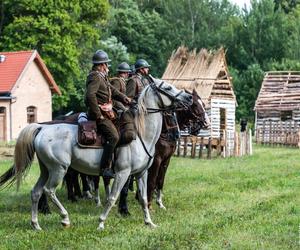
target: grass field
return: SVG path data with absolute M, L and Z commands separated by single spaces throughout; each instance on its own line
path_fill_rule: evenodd
M 196 160 L 180 158 L 173 158 L 167 176 L 164 193 L 167 211 L 159 210 L 155 204 L 152 219 L 160 227 L 152 230 L 143 225 L 143 214 L 132 193 L 129 196 L 130 211 L 132 215 L 128 218 L 123 218 L 118 215 L 116 206 L 111 212 L 106 223 L 106 228 L 103 232 L 96 231 L 100 210 L 95 207 L 93 201 L 82 200 L 75 204 L 66 200 L 66 190 L 59 188 L 58 195 L 70 214 L 72 227 L 64 230 L 60 224 L 60 218 L 53 205 L 51 215 L 39 215 L 39 222 L 44 231 L 40 232 L 32 231 L 29 224 L 30 220 L 30 190 L 37 177 L 39 170 L 37 164 L 33 165 L 18 194 L 14 188 L 0 191 L 0 249 L 179 249 L 300 249 L 300 153 L 299 149 L 255 147 L 254 155 L 250 157 L 207 160 Z M 0 166 L 1 175 L 10 165 L 11 160 L 2 160 Z

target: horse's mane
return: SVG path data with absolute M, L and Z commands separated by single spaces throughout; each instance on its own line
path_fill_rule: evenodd
M 138 113 L 136 117 L 135 118 L 135 123 L 137 131 L 138 134 L 142 136 L 144 135 L 145 129 L 145 117 L 144 117 L 147 112 L 147 108 L 145 106 L 145 98 L 150 88 L 149 84 L 148 86 L 145 87 L 140 94 L 139 98 L 138 99 Z

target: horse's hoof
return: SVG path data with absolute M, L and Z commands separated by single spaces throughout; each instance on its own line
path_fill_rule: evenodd
M 98 228 L 96 229 L 100 231 L 104 230 L 104 222 L 100 222 Z
M 65 228 L 70 228 L 70 221 L 68 217 L 64 218 L 61 222 L 62 226 Z
M 92 194 L 88 191 L 84 191 L 86 192 L 83 192 L 83 198 L 88 200 L 93 199 L 93 198 Z
M 62 222 L 61 223 L 64 229 L 65 228 L 66 229 L 71 227 L 70 223 L 66 223 Z
M 38 231 L 42 231 L 42 228 L 40 227 L 38 223 L 34 222 L 31 221 L 31 226 L 33 230 Z
M 160 208 L 164 210 L 166 210 L 166 207 L 162 204 L 160 204 L 159 207 Z
M 146 222 L 145 224 L 151 228 L 152 229 L 154 229 L 158 227 L 157 225 L 152 222 Z
M 121 216 L 126 217 L 131 216 L 131 214 L 128 210 L 124 210 L 120 209 L 119 212 Z

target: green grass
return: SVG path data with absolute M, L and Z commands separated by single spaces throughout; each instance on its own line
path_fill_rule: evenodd
M 59 188 L 58 194 L 70 215 L 72 227 L 64 230 L 60 224 L 60 218 L 53 205 L 51 215 L 39 215 L 39 222 L 44 231 L 40 232 L 32 231 L 29 224 L 30 220 L 30 190 L 37 178 L 39 171 L 37 164 L 33 165 L 18 194 L 14 188 L 0 191 L 0 249 L 295 249 L 299 249 L 300 233 L 300 153 L 299 149 L 255 147 L 254 155 L 250 157 L 206 160 L 198 160 L 179 158 L 173 158 L 166 178 L 164 199 L 167 210 L 163 211 L 154 205 L 155 211 L 151 213 L 153 222 L 159 225 L 158 229 L 152 230 L 144 226 L 142 210 L 134 199 L 134 194 L 130 193 L 129 198 L 131 217 L 123 218 L 118 215 L 116 206 L 112 210 L 107 220 L 105 230 L 101 232 L 97 231 L 99 211 L 92 201 L 81 200 L 75 204 L 66 200 L 66 190 Z M 0 165 L 0 173 L 4 172 L 12 162 L 4 159 Z

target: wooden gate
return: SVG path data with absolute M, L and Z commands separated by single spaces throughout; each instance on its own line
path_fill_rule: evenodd
M 6 108 L 4 107 L 0 107 L 0 141 L 6 141 Z

